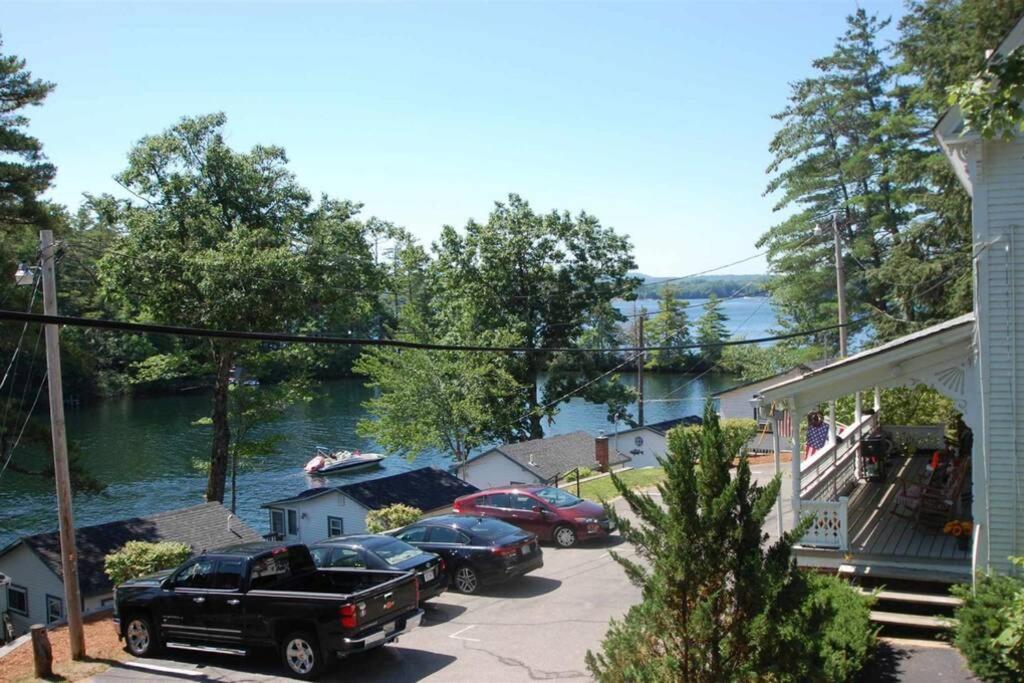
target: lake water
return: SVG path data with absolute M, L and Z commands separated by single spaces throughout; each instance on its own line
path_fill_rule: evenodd
M 67 437 L 78 445 L 86 469 L 109 486 L 101 495 L 75 495 L 75 519 L 78 526 L 164 511 L 202 502 L 206 477 L 193 469 L 193 461 L 209 458 L 209 427 L 191 426 L 194 421 L 210 413 L 209 395 L 188 394 L 148 398 L 122 398 L 67 410 Z M 276 455 L 253 459 L 239 476 L 238 514 L 258 531 L 266 532 L 267 520 L 260 504 L 324 483 L 324 478 L 311 478 L 301 470 L 316 445 L 359 447 L 366 451 L 374 450 L 374 444 L 355 435 L 356 422 L 365 414 L 360 405 L 371 395 L 358 378 L 323 383 L 320 396 L 312 403 L 293 409 L 286 418 L 269 429 L 286 436 Z M 0 481 L 0 547 L 20 536 L 56 528 L 55 498 L 52 482 L 7 471 Z M 723 375 L 648 375 L 645 379 L 647 423 L 700 413 L 704 397 L 735 382 Z M 600 429 L 610 433 L 617 428 L 606 421 L 606 408 L 576 398 L 563 406 L 553 423 L 544 427 L 549 435 L 581 430 L 596 434 Z M 732 329 L 747 321 L 738 333 L 748 337 L 764 336 L 775 320 L 770 306 L 762 299 L 736 299 L 724 303 Z M 429 465 L 448 466 L 451 462 L 440 453 L 424 453 L 411 461 L 401 457 L 388 457 L 381 469 L 356 475 L 330 477 L 327 481 L 340 484 Z M 31 454 L 42 462 L 51 456 L 41 449 Z M 635 379 L 630 373 L 621 379 L 631 385 Z M 656 310 L 657 300 L 647 304 L 648 311 Z

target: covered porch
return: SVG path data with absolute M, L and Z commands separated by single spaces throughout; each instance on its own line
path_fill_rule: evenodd
M 967 538 L 955 536 L 949 523 L 982 518 L 971 510 L 984 483 L 971 475 L 971 457 L 955 448 L 947 449 L 944 425 L 906 427 L 888 423 L 880 389 L 888 387 L 926 385 L 951 398 L 969 427 L 978 425 L 972 342 L 974 326 L 973 314 L 928 328 L 764 389 L 757 401 L 773 423 L 774 449 L 805 453 L 800 424 L 806 415 L 827 405 L 828 445 L 808 456 L 791 459 L 785 511 L 781 494 L 776 515 L 779 534 L 793 528 L 794 520 L 814 516 L 809 530 L 794 550 L 801 566 L 826 568 L 850 573 L 895 578 L 926 578 L 950 581 L 969 580 L 975 562 L 972 551 L 982 525 L 971 525 Z M 845 396 L 855 396 L 854 420 L 844 428 L 835 420 L 835 401 Z M 778 457 L 774 470 L 782 472 Z

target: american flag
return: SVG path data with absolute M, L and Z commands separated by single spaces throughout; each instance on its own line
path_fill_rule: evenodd
M 790 411 L 786 410 L 782 410 L 777 422 L 780 437 L 788 439 L 792 439 L 792 420 Z

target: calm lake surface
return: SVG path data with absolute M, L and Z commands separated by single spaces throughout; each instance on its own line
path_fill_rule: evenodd
M 78 446 L 86 469 L 109 486 L 104 494 L 75 496 L 75 520 L 79 526 L 159 512 L 202 502 L 206 477 L 192 465 L 209 457 L 209 427 L 191 426 L 194 421 L 209 414 L 210 396 L 198 394 L 144 398 L 122 398 L 66 410 L 68 438 Z M 381 469 L 349 476 L 311 477 L 301 470 L 316 445 L 359 447 L 366 451 L 376 450 L 372 442 L 356 436 L 355 425 L 365 413 L 360 404 L 371 396 L 359 378 L 324 382 L 319 397 L 310 404 L 293 409 L 286 418 L 269 429 L 286 437 L 275 455 L 254 459 L 239 473 L 238 514 L 258 531 L 266 532 L 268 524 L 261 504 L 327 482 L 342 484 L 430 465 L 447 467 L 451 460 L 438 453 L 423 453 L 411 461 L 398 456 L 388 458 Z M 17 537 L 56 528 L 55 498 L 52 482 L 7 471 L 0 483 L 0 548 Z M 735 382 L 723 375 L 647 375 L 645 416 L 648 423 L 701 412 L 704 397 Z M 578 430 L 613 432 L 617 427 L 607 422 L 605 406 L 589 404 L 577 398 L 564 405 L 553 423 L 544 427 L 549 435 Z M 774 314 L 765 299 L 755 298 L 724 302 L 732 330 L 747 322 L 737 333 L 747 337 L 763 337 L 774 323 Z M 50 457 L 48 450 L 32 453 L 42 461 Z M 657 301 L 642 302 L 650 312 L 657 309 Z M 635 377 L 624 374 L 622 381 L 633 384 Z M 690 309 L 691 318 L 696 318 L 700 309 Z

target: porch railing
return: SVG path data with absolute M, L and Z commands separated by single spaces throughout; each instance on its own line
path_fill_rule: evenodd
M 801 545 L 815 547 L 834 549 L 844 551 L 848 550 L 848 498 L 844 496 L 835 501 L 821 501 L 817 500 L 801 501 L 801 515 L 813 515 L 813 521 L 810 528 L 801 540 Z
M 842 437 L 842 441 L 832 444 L 811 459 L 801 465 L 801 501 L 810 500 L 829 500 L 834 501 L 856 482 L 856 458 L 861 441 L 874 430 L 878 423 L 878 414 L 863 415 L 859 424 L 852 425 Z

